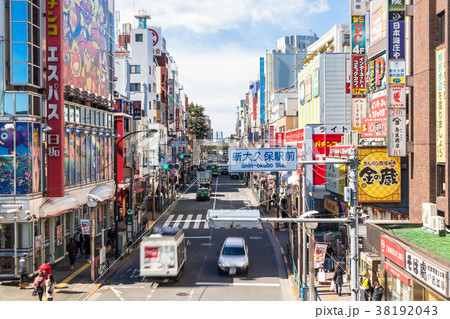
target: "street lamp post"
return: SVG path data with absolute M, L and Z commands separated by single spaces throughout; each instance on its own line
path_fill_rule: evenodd
M 126 138 L 132 135 L 134 135 L 138 133 L 146 132 L 151 133 L 157 132 L 157 130 L 155 129 L 150 129 L 148 130 L 141 130 L 129 133 L 125 135 L 119 140 L 118 141 L 115 146 L 115 162 L 114 166 L 115 172 L 115 197 L 114 214 L 115 228 L 117 233 L 118 231 L 118 221 L 119 217 L 118 208 L 118 166 L 117 164 L 118 150 L 120 143 Z M 115 252 L 115 258 L 117 259 L 119 258 L 118 243 L 118 237 L 114 242 L 115 248 L 114 246 Z M 134 172 L 131 172 L 132 176 L 133 179 L 134 177 Z

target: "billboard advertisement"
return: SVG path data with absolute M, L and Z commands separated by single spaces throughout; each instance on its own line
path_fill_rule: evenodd
M 389 105 L 387 105 L 391 108 L 406 108 L 406 86 L 404 85 L 389 85 Z
M 284 147 L 284 141 L 285 143 L 284 134 L 283 132 L 278 132 L 275 134 L 276 138 L 275 136 L 276 142 L 276 146 L 279 147 Z
M 384 53 L 379 56 L 369 60 L 369 77 L 370 89 L 372 92 L 377 91 L 386 87 L 386 53 Z
M 306 82 L 302 81 L 299 86 L 299 97 L 300 103 L 302 106 L 305 102 L 305 83 Z
M 365 27 L 365 16 L 352 16 L 352 54 L 361 55 L 362 55 L 366 54 L 366 50 Z
M 362 147 L 358 149 L 359 164 L 358 171 L 358 183 L 359 187 L 358 192 L 358 201 L 362 203 L 375 202 L 401 202 L 401 166 L 399 157 L 389 157 L 386 153 L 386 148 L 364 148 Z
M 312 134 L 313 142 L 313 160 L 324 160 L 326 156 L 330 155 L 330 148 L 335 145 L 341 142 L 341 140 L 344 134 Z M 314 173 L 313 176 L 314 185 L 322 185 L 326 183 L 326 169 L 325 165 L 314 165 L 313 168 Z
M 446 96 L 445 98 L 446 83 L 445 76 L 446 78 L 445 65 L 446 61 L 445 48 L 436 51 L 436 120 L 436 162 L 446 163 L 446 122 L 447 118 L 446 109 Z
M 153 39 L 153 55 L 156 56 L 161 56 L 162 51 L 162 47 L 161 42 L 162 44 L 161 33 L 161 27 L 153 26 L 152 26 L 147 29 L 152 33 Z
M 63 49 L 64 63 L 64 68 L 63 79 L 64 85 L 72 85 L 82 91 L 93 93 L 99 96 L 107 98 L 109 96 L 108 69 L 108 46 L 109 42 L 108 35 L 108 0 L 90 0 L 74 1 L 69 1 L 59 2 L 64 4 L 63 9 L 63 19 L 64 45 Z M 49 8 L 50 12 L 55 9 Z
M 66 41 L 63 42 L 63 20 L 66 21 L 63 17 L 63 2 L 47 2 L 47 12 L 46 16 L 47 26 L 46 42 L 47 76 L 47 123 L 52 129 L 51 134 L 47 134 L 47 165 L 52 168 L 52 174 L 48 174 L 47 183 L 47 197 L 64 197 L 64 150 L 63 146 L 64 132 L 63 101 L 63 90 L 64 86 L 71 83 L 66 82 L 62 77 L 69 73 L 65 68 L 66 62 L 63 70 L 63 63 L 67 57 L 68 46 Z
M 363 55 L 352 55 L 352 97 L 361 97 L 365 96 L 366 92 L 365 73 L 366 75 L 366 57 Z
M 386 5 L 384 4 L 377 8 L 373 7 L 370 12 L 370 24 L 371 22 L 370 31 L 370 37 L 371 45 L 375 43 L 386 36 Z
M 364 138 L 385 138 L 387 133 L 387 122 L 386 117 L 382 118 L 362 118 L 361 123 L 361 137 Z

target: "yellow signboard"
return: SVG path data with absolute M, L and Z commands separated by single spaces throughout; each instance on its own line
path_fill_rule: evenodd
M 436 161 L 442 163 L 446 162 L 446 105 L 445 92 L 446 88 L 445 73 L 445 48 L 436 51 Z
M 333 200 L 329 198 L 325 198 L 324 203 L 324 208 L 328 211 L 330 212 L 337 217 L 339 217 L 339 206 L 338 202 Z
M 358 148 L 358 156 L 360 162 L 358 170 L 358 182 L 359 186 L 358 193 L 358 201 L 363 203 L 372 202 L 401 202 L 401 165 L 399 157 L 389 157 L 386 152 L 386 148 Z

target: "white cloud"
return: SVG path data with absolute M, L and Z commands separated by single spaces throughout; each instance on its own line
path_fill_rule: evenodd
M 183 27 L 198 33 L 214 33 L 220 30 L 225 30 L 237 28 L 241 23 L 248 22 L 252 23 L 263 22 L 271 23 L 280 27 L 295 26 L 299 25 L 298 14 L 307 15 L 311 13 L 320 13 L 328 10 L 328 0 L 236 0 L 171 0 L 159 1 L 137 0 L 134 3 L 134 8 L 130 8 L 128 0 L 116 0 L 116 9 L 121 10 L 121 23 L 134 21 L 133 15 L 140 9 L 146 9 L 148 13 L 152 16 L 152 23 L 160 24 L 163 28 L 176 27 Z
M 249 86 L 250 81 L 258 79 L 259 59 L 260 53 L 245 51 L 236 46 L 229 46 L 217 48 L 206 48 L 193 52 L 181 44 L 178 46 L 174 45 L 172 51 L 180 71 L 180 82 L 184 85 L 184 90 L 190 101 L 204 106 L 206 110 L 206 114 L 210 116 L 214 131 L 223 131 L 225 136 L 234 133 L 236 120 L 236 107 L 239 103 L 239 100 L 245 98 L 245 93 Z

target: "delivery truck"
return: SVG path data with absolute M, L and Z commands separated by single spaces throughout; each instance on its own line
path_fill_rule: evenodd
M 150 235 L 143 237 L 140 247 L 140 276 L 148 278 L 160 278 L 178 280 L 185 265 L 187 259 L 186 250 L 186 245 L 183 230 L 178 228 L 168 227 L 161 228 L 155 227 Z

